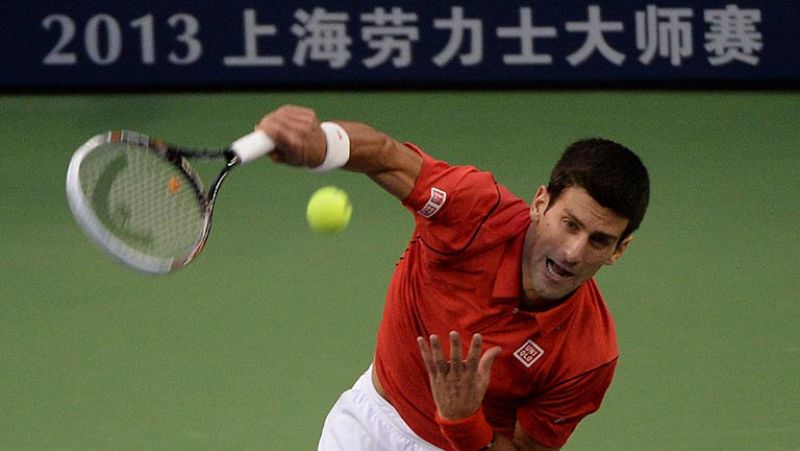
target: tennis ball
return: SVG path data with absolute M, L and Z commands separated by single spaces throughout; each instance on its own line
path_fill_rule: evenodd
M 309 226 L 314 232 L 326 234 L 331 234 L 339 232 L 346 228 L 349 223 L 352 212 L 352 207 L 346 192 L 334 186 L 326 186 L 316 191 L 311 197 L 307 206 L 306 215 Z

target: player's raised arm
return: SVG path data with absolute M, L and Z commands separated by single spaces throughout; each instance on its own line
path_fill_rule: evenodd
M 299 106 L 285 105 L 264 116 L 257 127 L 272 137 L 276 144 L 276 149 L 270 155 L 273 160 L 291 165 L 308 167 L 314 170 L 326 170 L 341 167 L 346 169 L 366 174 L 379 185 L 398 198 L 403 199 L 410 193 L 422 164 L 421 157 L 402 144 L 388 136 L 362 123 L 338 121 L 321 124 L 315 112 L 311 109 Z

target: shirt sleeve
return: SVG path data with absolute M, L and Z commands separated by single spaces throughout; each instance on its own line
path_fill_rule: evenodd
M 452 166 L 442 161 L 434 159 L 412 144 L 405 145 L 423 157 L 423 164 L 412 191 L 403 201 L 403 205 L 414 213 L 418 231 L 423 241 L 428 247 L 441 254 L 456 254 L 467 248 L 500 202 L 500 188 L 491 173 L 478 170 L 471 166 Z
M 617 358 L 607 364 L 562 383 L 532 398 L 517 410 L 517 419 L 525 432 L 538 442 L 547 447 L 560 448 L 564 445 L 581 420 L 588 415 L 598 410 L 614 375 L 617 363 Z

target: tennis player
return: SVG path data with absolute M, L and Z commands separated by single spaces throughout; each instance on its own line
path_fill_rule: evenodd
M 342 168 L 363 173 L 398 199 L 414 215 L 416 228 L 390 282 L 372 366 L 335 404 L 326 419 L 319 444 L 319 450 L 549 450 L 562 448 L 582 418 L 598 410 L 614 374 L 619 352 L 612 319 L 593 276 L 603 266 L 615 263 L 628 247 L 644 215 L 649 200 L 649 177 L 638 156 L 616 142 L 600 139 L 582 140 L 569 145 L 554 168 L 548 185 L 539 187 L 530 205 L 496 182 L 492 175 L 469 166 L 452 166 L 431 156 L 413 144 L 399 142 L 363 124 L 350 122 L 320 122 L 312 109 L 285 105 L 263 117 L 258 126 L 276 140 L 272 160 L 320 171 Z

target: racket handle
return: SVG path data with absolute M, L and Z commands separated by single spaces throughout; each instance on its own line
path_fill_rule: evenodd
M 233 142 L 230 149 L 240 158 L 241 163 L 247 163 L 257 159 L 267 154 L 273 150 L 275 146 L 274 141 L 263 130 L 256 130 Z

